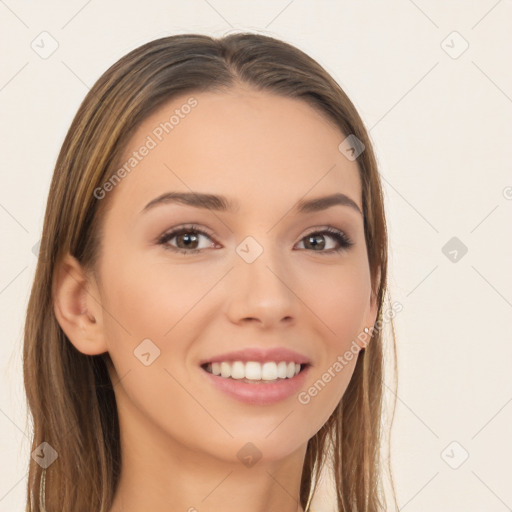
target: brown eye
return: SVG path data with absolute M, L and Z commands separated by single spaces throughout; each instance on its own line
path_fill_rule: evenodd
M 209 246 L 199 247 L 201 236 L 213 240 L 210 234 L 194 225 L 182 226 L 162 235 L 158 241 L 165 249 L 189 255 L 201 252 Z M 327 255 L 340 252 L 347 249 L 354 244 L 350 238 L 341 231 L 329 227 L 324 229 L 313 231 L 304 237 L 301 241 L 304 245 L 306 250 L 320 254 Z M 326 249 L 326 237 L 336 241 L 339 247 Z M 171 244 L 169 242 L 175 239 L 175 243 Z
M 327 254 L 337 253 L 347 249 L 354 244 L 350 238 L 342 232 L 333 228 L 327 228 L 322 230 L 311 232 L 302 239 L 306 249 L 310 249 L 314 252 L 317 252 Z M 325 249 L 326 244 L 325 239 L 326 235 L 338 243 L 338 248 Z
M 165 247 L 163 248 L 186 254 L 194 254 L 202 251 L 205 248 L 197 248 L 201 237 L 205 237 L 211 239 L 210 235 L 204 231 L 194 226 L 184 226 L 165 233 L 157 242 Z M 168 243 L 171 239 L 176 239 L 176 245 L 172 245 Z

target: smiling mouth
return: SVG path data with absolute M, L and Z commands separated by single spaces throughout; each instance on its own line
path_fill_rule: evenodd
M 200 366 L 204 371 L 221 378 L 253 384 L 275 383 L 292 379 L 310 365 L 284 361 L 276 362 L 271 361 L 262 363 L 251 361 L 247 362 L 237 361 L 229 361 L 217 363 L 206 363 Z

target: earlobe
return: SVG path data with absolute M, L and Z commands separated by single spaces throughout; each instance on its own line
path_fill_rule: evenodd
M 102 328 L 102 308 L 98 297 L 94 296 L 94 283 L 87 276 L 80 263 L 68 253 L 56 267 L 53 286 L 53 307 L 56 318 L 59 324 L 71 343 L 81 352 L 88 355 L 97 355 L 107 351 Z

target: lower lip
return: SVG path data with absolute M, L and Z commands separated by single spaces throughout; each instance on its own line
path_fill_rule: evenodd
M 254 405 L 270 405 L 284 400 L 297 393 L 303 385 L 311 365 L 307 365 L 301 372 L 294 377 L 285 379 L 270 383 L 263 381 L 256 381 L 253 383 L 249 383 L 234 379 L 221 377 L 213 374 L 207 371 L 201 367 L 200 369 L 212 383 L 218 389 L 235 399 L 241 402 Z

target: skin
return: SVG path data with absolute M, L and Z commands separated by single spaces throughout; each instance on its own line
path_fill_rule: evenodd
M 114 365 L 110 369 L 119 412 L 123 461 L 121 480 L 110 512 L 185 511 L 303 512 L 299 504 L 300 479 L 308 440 L 324 425 L 345 392 L 357 361 L 355 357 L 305 406 L 294 396 L 272 405 L 251 405 L 236 401 L 207 382 L 198 361 L 206 357 L 247 347 L 286 347 L 308 356 L 313 364 L 303 391 L 308 389 L 346 351 L 365 327 L 374 325 L 378 307 L 372 299 L 363 217 L 356 210 L 340 205 L 305 215 L 291 213 L 296 201 L 341 192 L 351 197 L 362 210 L 362 192 L 356 162 L 348 160 L 337 148 L 346 135 L 306 103 L 238 86 L 226 93 L 199 93 L 180 96 L 162 106 L 139 126 L 125 152 L 126 158 L 143 144 L 151 131 L 193 96 L 199 103 L 103 200 L 113 201 L 106 216 L 103 249 L 95 281 L 69 254 L 57 270 L 54 310 L 58 320 L 73 345 L 84 354 L 109 353 Z M 238 213 L 217 212 L 171 203 L 140 214 L 146 203 L 167 191 L 218 193 L 240 202 Z M 211 238 L 201 235 L 193 247 L 203 248 L 201 253 L 188 255 L 167 250 L 155 241 L 161 235 L 188 222 L 214 233 Z M 355 245 L 338 253 L 324 254 L 340 244 L 329 234 L 317 235 L 324 248 L 307 245 L 306 236 L 329 225 L 346 233 Z M 249 234 L 264 248 L 262 254 L 250 265 L 239 256 L 235 249 Z M 147 337 L 160 349 L 160 355 L 147 367 L 134 355 L 135 348 Z M 249 441 L 261 451 L 261 459 L 250 468 L 241 463 L 236 453 Z M 184 248 L 183 236 L 165 242 Z

